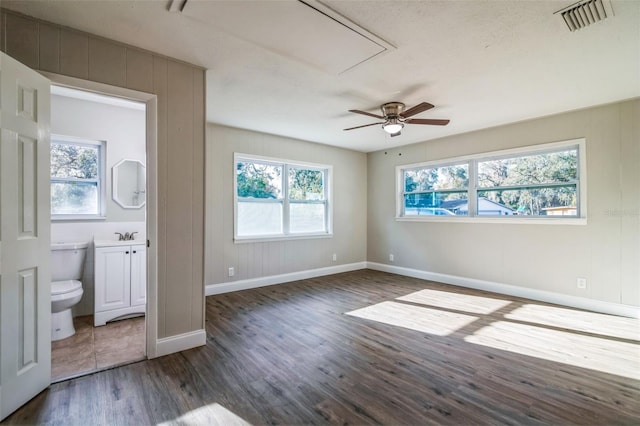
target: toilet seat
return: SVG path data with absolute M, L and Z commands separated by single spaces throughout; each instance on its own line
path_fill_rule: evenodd
M 82 283 L 77 280 L 67 280 L 63 281 L 57 281 L 51 283 L 51 296 L 58 296 L 70 293 L 75 292 L 80 289 L 82 289 Z

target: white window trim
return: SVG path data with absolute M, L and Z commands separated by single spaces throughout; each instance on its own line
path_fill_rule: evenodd
M 97 181 L 98 191 L 98 214 L 51 214 L 51 221 L 71 221 L 94 220 L 106 220 L 106 141 L 94 140 L 70 136 L 51 134 L 51 143 L 60 142 L 70 144 L 89 146 L 99 146 L 98 161 L 98 177 Z M 50 178 L 50 182 L 55 181 L 65 182 L 73 179 L 56 178 L 54 179 Z
M 264 242 L 290 240 L 333 238 L 333 166 L 321 164 L 241 153 L 234 152 L 233 174 L 234 220 L 234 243 L 241 243 Z M 255 202 L 281 203 L 283 207 L 283 234 L 270 234 L 258 236 L 238 236 L 237 228 L 238 219 L 237 170 L 237 163 L 241 160 L 247 160 L 267 164 L 283 166 L 283 183 L 281 199 L 257 199 Z M 324 185 L 325 197 L 325 210 L 326 232 L 306 233 L 298 233 L 292 234 L 286 233 L 289 227 L 289 209 L 287 173 L 289 167 L 324 171 L 325 177 Z M 318 202 L 313 201 L 309 204 Z
M 412 164 L 396 166 L 396 205 L 395 220 L 403 222 L 428 222 L 506 224 L 534 224 L 557 225 L 587 225 L 587 179 L 586 138 L 568 140 L 489 152 Z M 578 146 L 578 182 L 577 186 L 578 200 L 577 209 L 579 216 L 575 217 L 551 216 L 542 217 L 512 216 L 402 216 L 404 184 L 403 172 L 409 169 L 439 166 L 448 166 L 468 162 L 470 175 L 469 190 L 469 207 L 476 211 L 477 173 L 471 173 L 477 164 L 477 160 L 485 160 L 516 156 L 524 154 L 535 154 Z

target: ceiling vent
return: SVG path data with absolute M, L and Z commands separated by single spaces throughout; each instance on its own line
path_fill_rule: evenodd
M 583 28 L 614 15 L 613 13 L 613 9 L 609 0 L 582 0 L 554 13 L 556 14 L 560 13 L 570 31 L 575 31 Z
M 184 9 L 188 0 L 169 0 L 167 8 L 169 12 L 170 12 L 174 13 L 183 12 Z

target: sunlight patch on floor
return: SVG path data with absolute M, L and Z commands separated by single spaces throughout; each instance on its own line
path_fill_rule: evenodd
M 478 318 L 474 316 L 466 315 L 390 301 L 386 301 L 360 309 L 345 313 L 352 316 L 384 323 L 391 325 L 440 336 L 446 336 L 471 323 Z
M 456 310 L 479 314 L 489 314 L 510 304 L 511 301 L 494 298 L 455 293 L 451 292 L 427 289 L 418 291 L 395 299 L 398 300 Z
M 558 307 L 533 304 L 527 304 L 518 308 L 503 316 L 508 319 L 516 320 L 579 331 L 611 337 L 640 341 L 640 320 L 632 318 L 627 318 L 591 312 L 580 311 L 576 310 Z
M 589 336 L 529 325 L 525 325 L 506 321 L 497 321 L 464 338 L 467 342 L 551 361 L 639 380 L 640 376 L 640 345 L 603 338 Z
M 179 425 L 208 425 L 213 426 L 217 425 L 224 426 L 250 426 L 250 424 L 243 419 L 227 409 L 218 403 L 214 403 L 190 411 L 176 419 L 161 423 L 160 426 Z

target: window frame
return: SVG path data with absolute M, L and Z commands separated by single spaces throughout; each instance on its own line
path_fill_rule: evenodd
M 419 163 L 396 166 L 396 204 L 395 217 L 396 221 L 479 223 L 541 224 L 587 225 L 587 219 L 586 138 L 578 138 L 569 140 L 495 151 Z M 536 186 L 535 184 L 504 187 L 496 187 L 478 188 L 478 163 L 487 161 L 557 152 L 572 148 L 577 148 L 577 174 L 575 182 L 576 188 L 576 216 L 559 216 L 481 215 L 477 215 L 477 196 L 478 192 L 499 188 L 503 190 L 507 188 L 518 187 L 522 188 Z M 422 168 L 443 167 L 465 163 L 469 165 L 469 183 L 467 191 L 469 215 L 442 216 L 416 215 L 404 216 L 404 200 L 405 192 L 404 171 Z M 567 186 L 560 183 L 539 184 L 539 187 Z
M 96 183 L 98 196 L 98 212 L 94 214 L 55 214 L 51 213 L 51 221 L 58 221 L 98 220 L 106 220 L 106 141 L 94 140 L 63 135 L 51 134 L 50 145 L 61 144 L 97 148 L 97 163 L 98 171 L 96 179 L 64 178 L 50 176 L 50 188 L 52 183 L 64 183 L 79 182 Z
M 240 243 L 249 242 L 262 242 L 286 240 L 322 238 L 333 237 L 333 204 L 332 195 L 333 167 L 328 165 L 255 155 L 239 153 L 235 152 L 233 166 L 234 228 L 234 242 Z M 239 162 L 253 162 L 282 167 L 281 182 L 281 191 L 280 198 L 261 198 L 239 197 L 237 183 L 237 166 Z M 238 204 L 244 200 L 257 203 L 282 204 L 282 233 L 274 234 L 238 236 Z M 323 186 L 324 200 L 289 200 L 289 172 L 291 168 L 296 169 L 314 170 L 323 172 Z M 325 231 L 321 232 L 295 233 L 290 232 L 290 204 L 324 204 Z

